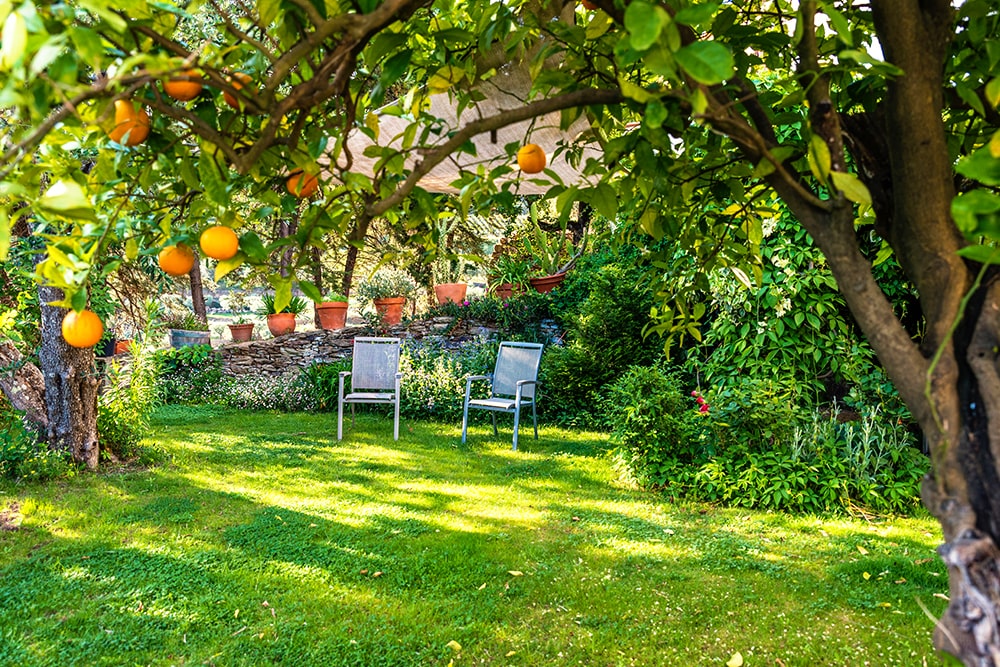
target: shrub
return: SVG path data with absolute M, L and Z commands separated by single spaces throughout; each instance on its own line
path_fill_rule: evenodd
M 404 347 L 400 365 L 403 375 L 401 414 L 410 418 L 431 418 L 445 421 L 461 419 L 467 376 L 487 374 L 493 371 L 499 344 L 490 342 L 466 346 L 455 350 L 448 350 L 432 343 L 408 344 Z M 483 392 L 486 383 L 474 383 L 473 388 Z
M 45 444 L 39 441 L 38 434 L 26 429 L 22 420 L 22 413 L 13 410 L 8 403 L 4 402 L 0 409 L 0 476 L 21 481 L 35 481 L 56 478 L 71 475 L 75 469 L 68 453 L 48 449 Z
M 149 434 L 149 422 L 151 413 L 157 402 L 157 363 L 154 354 L 140 343 L 133 342 L 131 349 L 131 363 L 129 369 L 125 369 L 116 361 L 112 361 L 108 368 L 104 389 L 98 400 L 97 430 L 102 452 L 120 460 L 132 460 L 140 454 L 139 442 Z
M 221 361 L 210 345 L 192 345 L 179 348 L 172 348 L 158 351 L 155 356 L 158 370 L 158 396 L 163 403 L 190 403 L 211 402 L 212 393 L 222 380 Z
M 707 444 L 701 439 L 698 420 L 703 417 L 686 402 L 679 382 L 676 377 L 657 366 L 634 366 L 608 389 L 603 403 L 612 437 L 618 445 L 615 455 L 619 469 L 632 481 L 645 488 L 664 486 L 669 478 L 668 474 L 678 461 L 689 463 L 703 458 Z
M 206 402 L 213 403 L 237 409 L 264 410 L 276 410 L 288 412 L 301 411 L 316 411 L 319 405 L 316 396 L 311 392 L 307 383 L 301 380 L 302 374 L 291 373 L 283 376 L 275 376 L 251 374 L 236 376 L 222 376 L 218 382 L 206 398 Z

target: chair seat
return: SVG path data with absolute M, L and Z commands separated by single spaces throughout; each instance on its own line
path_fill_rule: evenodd
M 344 396 L 344 402 L 372 402 L 376 401 L 395 402 L 395 394 L 393 393 L 365 392 L 353 392 Z
M 498 397 L 493 398 L 472 400 L 469 401 L 469 406 L 484 409 L 506 411 L 513 411 L 518 402 L 513 399 Z M 532 401 L 522 399 L 521 405 L 529 405 Z

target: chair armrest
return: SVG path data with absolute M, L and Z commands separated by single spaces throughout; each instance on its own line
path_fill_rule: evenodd
M 491 377 L 487 375 L 471 375 L 464 378 L 469 382 L 479 380 L 487 380 Z
M 466 377 L 466 386 L 464 399 L 464 403 L 468 404 L 471 394 L 471 389 L 473 381 L 492 380 L 491 376 L 487 375 L 471 375 Z
M 341 378 L 352 375 L 352 371 L 342 371 L 337 375 Z
M 516 382 L 516 386 L 519 387 L 529 384 L 533 385 L 537 385 L 539 383 L 535 380 L 520 380 Z
M 516 381 L 515 388 L 515 399 L 519 404 L 522 399 L 522 393 L 525 386 L 531 385 L 533 386 L 539 384 L 534 380 L 520 380 Z M 534 401 L 534 396 L 530 400 Z

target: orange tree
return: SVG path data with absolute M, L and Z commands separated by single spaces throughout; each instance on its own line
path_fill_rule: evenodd
M 559 110 L 566 124 L 585 114 L 603 156 L 583 165 L 593 178 L 585 185 L 554 182 L 548 192 L 564 215 L 579 200 L 611 220 L 619 237 L 640 247 L 686 249 L 709 269 L 729 269 L 749 286 L 759 279 L 759 246 L 771 210 L 784 206 L 823 252 L 849 307 L 924 433 L 933 457 L 923 499 L 943 528 L 952 595 L 936 641 L 971 666 L 1000 664 L 1000 465 L 1000 281 L 996 280 L 1000 171 L 1000 46 L 997 10 L 991 0 L 880 0 L 867 6 L 841 0 L 736 0 L 729 2 L 594 0 L 585 5 L 535 1 L 357 0 L 351 2 L 159 3 L 90 1 L 81 5 L 3 5 L 0 56 L 3 150 L 0 160 L 0 254 L 9 242 L 9 230 L 28 218 L 33 233 L 45 235 L 47 251 L 36 271 L 55 323 L 65 308 L 84 309 L 88 285 L 115 264 L 104 256 L 113 242 L 125 248 L 125 258 L 183 241 L 193 246 L 203 225 L 224 224 L 239 233 L 239 254 L 218 264 L 217 276 L 246 264 L 266 270 L 280 256 L 289 271 L 268 273 L 279 303 L 289 299 L 296 272 L 317 248 L 358 247 L 376 217 L 407 227 L 438 219 L 440 202 L 421 189 L 419 179 L 448 158 L 476 153 L 475 138 Z M 72 357 L 43 313 L 44 346 L 54 346 L 45 378 L 62 378 L 45 399 L 49 421 L 80 417 L 49 431 L 50 440 L 96 465 L 97 442 L 87 441 L 92 397 L 81 389 L 87 355 Z M 478 101 L 477 85 L 519 59 L 527 63 L 534 89 L 521 106 L 472 114 L 455 128 L 428 117 L 427 94 L 448 91 L 460 110 Z M 701 282 L 663 283 L 654 329 L 671 336 L 697 334 Z M 918 293 L 924 324 L 912 331 L 899 321 L 870 267 L 891 253 Z M 516 144 L 510 144 L 507 165 L 473 165 L 455 178 L 456 206 L 465 210 L 485 196 L 508 197 L 496 180 L 515 171 Z M 117 123 L 115 101 L 128 99 L 150 112 L 148 136 L 131 148 L 109 141 Z M 353 131 L 377 140 L 385 114 L 405 121 L 395 143 L 364 149 L 371 166 L 358 171 L 346 137 Z M 250 223 L 297 213 L 295 233 L 275 240 L 261 239 Z M 305 204 L 283 187 L 295 168 L 319 177 L 320 191 Z M 162 84 L 193 72 L 204 89 L 189 102 L 164 95 Z M 146 130 L 142 119 L 126 119 L 125 144 Z M 559 151 L 582 158 L 578 146 L 567 144 Z

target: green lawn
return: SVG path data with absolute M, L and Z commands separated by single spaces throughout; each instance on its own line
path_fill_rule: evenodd
M 932 619 L 943 611 L 947 577 L 934 549 L 941 537 L 935 522 L 927 518 L 872 522 L 671 504 L 661 497 L 617 487 L 602 435 L 543 428 L 540 442 L 524 436 L 520 452 L 510 452 L 509 429 L 496 439 L 485 425 L 471 429 L 469 445 L 460 445 L 458 425 L 404 424 L 398 444 L 391 440 L 391 420 L 367 416 L 337 444 L 335 416 L 250 413 L 172 408 L 159 412 L 154 442 L 168 453 L 168 462 L 149 470 L 86 475 L 47 485 L 0 485 L 0 513 L 20 529 L 0 533 L 0 665 L 449 665 L 724 665 L 737 650 L 747 665 L 940 665 L 931 648 Z

